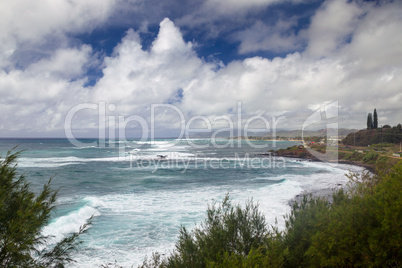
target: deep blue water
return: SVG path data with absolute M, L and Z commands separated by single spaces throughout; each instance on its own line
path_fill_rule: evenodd
M 19 172 L 24 173 L 35 191 L 39 191 L 43 185 L 52 177 L 53 189 L 59 189 L 58 208 L 51 222 L 42 232 L 54 235 L 56 240 L 63 238 L 67 233 L 75 231 L 94 214 L 93 223 L 87 234 L 83 235 L 82 250 L 73 256 L 78 262 L 72 266 L 83 267 L 91 267 L 116 261 L 121 265 L 134 266 L 154 251 L 165 253 L 173 249 L 181 225 L 190 228 L 204 219 L 207 205 L 214 201 L 220 201 L 228 192 L 235 203 L 242 203 L 251 198 L 260 204 L 260 208 L 270 224 L 274 224 L 276 217 L 280 228 L 284 225 L 282 216 L 289 212 L 288 201 L 304 191 L 316 191 L 322 189 L 334 188 L 339 184 L 346 184 L 348 180 L 345 175 L 349 170 L 358 171 L 358 168 L 342 165 L 334 167 L 323 163 L 302 162 L 290 159 L 273 158 L 259 155 L 271 149 L 286 148 L 298 142 L 287 142 L 253 141 L 251 145 L 245 141 L 217 140 L 213 142 L 208 139 L 185 140 L 159 139 L 152 142 L 142 142 L 134 140 L 122 142 L 111 141 L 99 144 L 97 140 L 80 140 L 81 144 L 78 148 L 65 139 L 9 139 L 0 141 L 0 149 L 2 156 L 9 150 L 18 144 L 17 150 L 23 150 L 18 162 Z

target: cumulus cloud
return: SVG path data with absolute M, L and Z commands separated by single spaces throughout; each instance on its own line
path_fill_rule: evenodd
M 2 97 L 2 107 L 4 114 L 2 120 L 4 128 L 11 130 L 16 129 L 28 131 L 49 130 L 58 129 L 62 128 L 62 124 L 66 113 L 71 106 L 75 104 L 81 99 L 87 99 L 83 86 L 85 82 L 85 78 L 80 78 L 84 65 L 91 56 L 91 49 L 86 45 L 76 49 L 58 50 L 52 58 L 42 60 L 33 64 L 25 70 L 13 70 L 8 72 L 0 71 L 0 93 Z
M 45 41 L 49 42 L 60 38 L 67 33 L 78 33 L 88 31 L 104 22 L 109 15 L 115 0 L 98 1 L 94 0 L 86 1 L 74 0 L 70 1 L 64 0 L 45 1 L 47 0 L 32 1 L 16 0 L 14 1 L 3 1 L 0 11 L 0 67 L 6 67 L 13 63 L 10 59 L 23 45 L 37 48 L 37 44 L 43 45 Z
M 160 24 L 159 34 L 153 43 L 149 52 L 142 49 L 139 36 L 135 31 L 129 30 L 121 42 L 116 48 L 112 57 L 105 58 L 105 67 L 103 70 L 103 76 L 94 87 L 93 92 L 93 101 L 102 101 L 102 100 L 119 104 L 118 108 L 124 113 L 135 112 L 147 107 L 152 103 L 164 103 L 174 98 L 176 93 L 184 88 L 202 69 L 207 68 L 208 64 L 203 63 L 196 55 L 193 50 L 191 42 L 185 43 L 179 30 L 169 19 L 164 19 Z
M 271 60 L 259 57 L 250 58 L 240 61 L 234 61 L 223 67 L 219 68 L 215 65 L 201 61 L 193 52 L 190 44 L 184 42 L 178 29 L 170 20 L 164 20 L 161 24 L 160 32 L 150 51 L 146 52 L 141 49 L 138 37 L 134 32 L 128 34 L 117 49 L 118 53 L 112 58 L 107 60 L 104 77 L 96 87 L 106 97 L 109 89 L 110 99 L 117 103 L 129 103 L 131 108 L 144 104 L 155 103 L 169 103 L 177 89 L 183 89 L 180 101 L 176 103 L 185 114 L 210 116 L 227 114 L 236 109 L 237 101 L 242 101 L 244 111 L 250 114 L 285 114 L 303 110 L 312 105 L 317 105 L 333 100 L 338 100 L 342 106 L 349 108 L 351 113 L 356 112 L 363 114 L 374 107 L 385 109 L 393 109 L 400 97 L 398 86 L 399 80 L 396 75 L 402 69 L 397 59 L 394 66 L 387 64 L 381 66 L 383 52 L 375 53 L 379 47 L 387 47 L 390 39 L 386 32 L 395 32 L 395 27 L 401 24 L 400 18 L 390 17 L 390 23 L 375 23 L 396 8 L 387 5 L 367 10 L 366 6 L 360 7 L 360 12 L 356 11 L 357 6 L 350 7 L 354 16 L 347 15 L 354 24 L 353 31 L 346 27 L 343 30 L 330 35 L 335 45 L 330 48 L 323 44 L 327 56 L 317 60 L 317 54 L 312 54 L 311 47 L 318 46 L 315 37 L 309 39 L 310 48 L 303 53 L 295 52 L 284 57 Z M 326 25 L 328 18 L 340 10 L 331 6 L 332 2 L 324 5 L 313 19 L 311 31 L 315 32 L 315 24 Z M 376 73 L 364 73 L 366 61 L 377 63 Z M 130 53 L 124 56 L 119 52 L 124 44 L 134 44 Z M 118 85 L 118 91 L 112 91 L 110 86 L 102 85 L 107 79 L 111 79 L 110 85 Z M 345 44 L 340 41 L 346 35 L 351 35 L 350 43 Z M 108 75 L 109 69 L 117 71 L 121 76 L 117 80 L 115 75 Z M 402 54 L 399 46 L 393 46 L 398 59 Z M 386 38 L 378 39 L 374 32 L 383 33 Z M 374 43 L 372 49 L 368 49 L 365 43 Z M 359 46 L 365 47 L 368 51 L 355 49 Z M 369 22 L 374 23 L 374 28 L 366 26 Z M 364 44 L 360 42 L 361 36 L 365 36 Z M 328 16 L 321 16 L 324 11 L 329 12 Z M 359 18 L 364 10 L 367 16 Z M 371 50 L 371 57 L 366 57 L 367 52 Z M 397 44 L 400 37 L 393 37 Z M 382 91 L 380 87 L 387 87 L 387 91 Z M 129 57 L 130 61 L 120 65 Z M 120 96 L 111 92 L 122 92 Z M 335 48 L 338 53 L 332 53 Z
M 348 127 L 364 127 L 364 119 L 367 112 L 375 108 L 381 113 L 381 119 L 391 124 L 399 124 L 402 76 L 402 36 L 397 34 L 402 27 L 402 20 L 400 13 L 402 6 L 400 2 L 385 3 L 377 6 L 365 3 L 360 4 L 332 0 L 325 3 L 312 18 L 310 27 L 306 31 L 307 50 L 272 59 L 255 57 L 232 61 L 226 65 L 218 62 L 207 62 L 197 55 L 191 42 L 186 42 L 178 26 L 166 17 L 160 24 L 159 32 L 149 49 L 142 48 L 139 32 L 129 29 L 112 54 L 104 59 L 102 67 L 103 75 L 93 86 L 87 86 L 86 71 L 94 56 L 93 49 L 87 45 L 59 48 L 24 68 L 3 67 L 0 71 L 0 90 L 3 112 L 1 116 L 2 128 L 16 131 L 27 130 L 34 131 L 63 129 L 65 115 L 74 105 L 85 102 L 114 104 L 113 115 L 139 115 L 150 121 L 150 105 L 155 104 L 175 105 L 187 118 L 197 115 L 205 116 L 213 121 L 215 116 L 232 116 L 241 100 L 243 113 L 249 115 L 285 115 L 289 118 L 278 127 L 296 128 L 311 112 L 309 108 L 331 101 L 339 101 L 341 121 Z M 167 129 L 180 127 L 180 118 L 173 109 L 160 109 L 157 115 L 160 126 Z M 97 128 L 97 113 L 78 113 L 74 120 L 75 128 Z M 339 27 L 334 27 L 332 23 L 339 23 Z M 264 28 L 263 24 L 255 26 Z
M 359 7 L 355 2 L 349 2 L 345 0 L 335 0 L 331 1 L 326 1 L 314 16 L 308 31 L 309 43 L 306 52 L 311 56 L 319 58 L 320 57 L 329 56 L 346 43 L 351 36 L 357 24 L 360 15 L 364 12 L 364 8 Z
M 87 81 L 86 76 L 87 68 L 94 59 L 92 48 L 86 45 L 75 45 L 68 40 L 68 34 L 74 34 L 86 32 L 103 23 L 107 19 L 115 0 L 97 1 L 71 1 L 63 0 L 47 1 L 41 0 L 33 2 L 29 1 L 18 0 L 14 1 L 3 1 L 0 11 L 0 90 L 3 114 L 1 120 L 1 127 L 9 136 L 11 130 L 19 133 L 44 132 L 62 129 L 65 115 L 72 105 L 88 99 L 86 95 L 87 90 L 84 86 Z

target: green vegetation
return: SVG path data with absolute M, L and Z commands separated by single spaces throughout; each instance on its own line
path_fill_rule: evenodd
M 328 130 L 331 134 L 334 129 L 322 129 L 317 131 L 307 130 L 277 131 L 275 133 L 268 133 L 264 135 L 260 136 L 249 136 L 245 137 L 243 136 L 234 138 L 238 139 L 261 140 L 295 140 L 302 141 L 300 140 L 309 141 L 313 141 L 318 142 L 326 139 Z M 342 138 L 351 133 L 358 131 L 357 129 L 349 129 L 339 128 L 338 130 L 337 128 L 338 136 Z
M 18 175 L 16 169 L 17 165 L 15 163 L 19 153 L 14 153 L 8 152 L 5 158 L 0 161 L 0 267 L 62 267 L 66 264 L 73 261 L 69 255 L 76 249 L 80 242 L 78 239 L 79 235 L 85 232 L 86 225 L 81 227 L 79 231 L 70 235 L 51 247 L 43 247 L 48 244 L 49 238 L 41 234 L 42 228 L 48 224 L 52 212 L 55 208 L 54 204 L 56 200 L 57 191 L 50 190 L 50 181 L 44 185 L 43 190 L 37 195 L 30 190 L 30 186 L 26 181 L 24 175 Z
M 244 209 L 239 205 L 233 205 L 227 195 L 221 204 L 214 204 L 207 209 L 207 217 L 203 223 L 199 226 L 190 231 L 183 227 L 180 230 L 180 234 L 179 239 L 176 244 L 176 251 L 163 260 L 159 254 L 154 254 L 150 260 L 145 260 L 141 267 L 260 267 L 269 266 L 276 267 L 281 265 L 283 261 L 281 254 L 282 250 L 280 243 L 280 233 L 276 229 L 269 231 L 264 217 L 258 210 L 258 206 L 251 201 L 247 202 Z
M 382 170 L 387 170 L 394 166 L 398 159 L 388 157 L 380 154 L 374 151 L 366 151 L 362 153 L 356 151 L 353 149 L 350 151 L 338 151 L 338 157 L 341 162 L 343 160 L 348 161 L 352 161 L 358 164 L 359 163 L 363 164 L 367 167 L 371 167 L 373 171 L 379 172 Z
M 338 156 L 340 160 L 357 161 L 362 161 L 364 155 L 355 151 L 351 152 L 340 152 L 339 151 Z
M 230 201 L 227 195 L 222 203 L 218 205 L 214 204 L 207 209 L 207 218 L 203 224 L 190 232 L 183 227 L 180 231 L 180 235 L 179 240 L 176 245 L 176 252 L 167 259 L 167 265 L 174 267 L 195 267 L 216 266 L 223 264 L 232 265 L 243 264 L 247 266 L 252 264 L 256 265 L 260 263 L 263 256 L 265 242 L 268 232 L 264 216 L 258 211 L 258 207 L 251 202 L 247 203 L 244 209 L 239 206 L 233 206 Z M 244 256 L 253 256 L 245 260 Z
M 371 143 L 370 148 L 377 149 L 389 147 L 393 147 L 394 145 L 393 143 L 383 142 L 385 143 L 372 144 Z
M 367 119 L 367 129 L 369 130 L 374 128 L 373 120 L 372 115 L 373 114 L 369 113 Z
M 366 130 L 361 130 L 357 132 L 348 134 L 342 141 L 343 144 L 351 146 L 369 146 L 367 145 L 386 143 L 399 144 L 402 140 L 402 129 L 397 126 L 388 128 L 385 126 L 382 128 Z
M 402 253 L 400 249 L 402 220 L 401 216 L 402 206 L 400 194 L 402 187 L 402 166 L 400 162 L 389 175 L 371 176 L 367 173 L 359 178 L 355 176 L 350 177 L 356 185 L 348 193 L 341 190 L 333 195 L 334 202 L 330 204 L 323 200 L 311 198 L 303 200 L 302 205 L 292 210 L 303 215 L 308 215 L 306 220 L 297 214 L 293 216 L 294 221 L 300 225 L 309 224 L 311 234 L 305 240 L 308 245 L 307 250 L 300 255 L 300 260 L 305 262 L 306 266 L 335 267 L 346 267 L 357 266 L 362 267 L 399 266 L 402 259 Z
M 318 142 L 322 141 L 326 142 L 327 138 L 325 135 L 325 137 L 313 136 L 311 137 L 304 137 L 303 141 L 304 140 L 306 142 L 314 142 L 318 143 Z
M 373 114 L 369 113 L 367 119 L 367 128 L 368 130 L 373 129 L 377 129 L 378 127 L 378 118 L 376 109 L 374 109 L 374 113 Z
M 365 172 L 360 176 L 350 174 L 349 190 L 338 190 L 332 196 L 332 203 L 321 197 L 304 196 L 299 202 L 294 203 L 290 214 L 286 216 L 286 227 L 284 231 L 279 231 L 275 228 L 268 228 L 263 217 L 258 210 L 258 206 L 249 201 L 244 208 L 232 205 L 227 196 L 220 205 L 213 204 L 207 211 L 207 218 L 203 224 L 190 232 L 182 227 L 176 249 L 170 256 L 164 258 L 155 253 L 150 260 L 144 261 L 143 267 L 400 267 L 402 263 L 402 196 L 402 161 L 399 161 L 391 170 L 379 172 L 377 176 Z
M 379 155 L 377 153 L 373 152 L 369 152 L 369 153 L 364 154 L 363 159 L 364 162 L 367 163 L 371 164 L 375 164 L 376 161 Z

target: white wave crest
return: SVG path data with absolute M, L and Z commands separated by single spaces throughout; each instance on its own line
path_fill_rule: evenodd
M 56 243 L 62 240 L 67 235 L 78 231 L 80 227 L 87 223 L 88 219 L 92 216 L 100 216 L 101 214 L 94 206 L 87 204 L 79 209 L 68 214 L 68 215 L 57 218 L 52 222 L 48 225 L 43 228 L 42 234 L 46 236 L 51 236 L 50 243 Z

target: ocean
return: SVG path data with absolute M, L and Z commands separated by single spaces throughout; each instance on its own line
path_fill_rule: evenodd
M 234 203 L 242 204 L 251 199 L 258 204 L 268 223 L 273 225 L 277 221 L 280 229 L 284 228 L 283 216 L 290 212 L 289 201 L 304 192 L 315 192 L 344 186 L 349 181 L 345 174 L 351 172 L 361 172 L 362 168 L 348 165 L 331 165 L 322 163 L 272 157 L 262 154 L 271 149 L 285 148 L 299 143 L 292 141 L 252 141 L 219 139 L 215 140 L 205 139 L 180 140 L 176 139 L 159 139 L 152 141 L 141 141 L 137 140 L 117 141 L 79 140 L 80 145 L 73 145 L 66 139 L 1 139 L 0 150 L 3 157 L 7 151 L 18 145 L 17 150 L 24 150 L 18 160 L 18 171 L 25 174 L 34 191 L 39 191 L 51 177 L 53 189 L 59 189 L 57 208 L 49 224 L 43 230 L 43 234 L 54 235 L 53 242 L 60 240 L 69 233 L 76 231 L 93 215 L 93 220 L 88 232 L 81 237 L 83 241 L 80 251 L 72 256 L 77 261 L 68 267 L 98 267 L 103 264 L 116 263 L 123 266 L 134 267 L 142 262 L 145 256 L 150 256 L 155 250 L 165 255 L 172 251 L 177 240 L 180 226 L 184 226 L 190 229 L 202 222 L 206 215 L 207 205 L 213 202 L 220 202 L 228 192 Z

